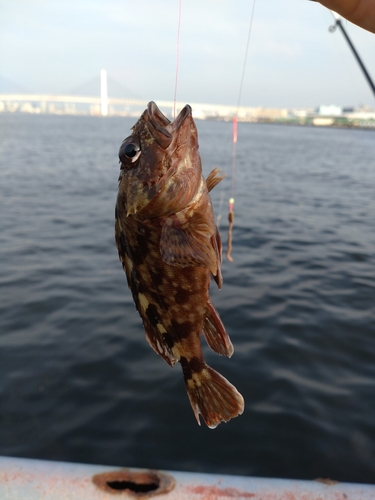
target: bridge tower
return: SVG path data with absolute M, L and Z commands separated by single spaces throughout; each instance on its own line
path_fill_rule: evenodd
M 108 101 L 107 80 L 107 73 L 105 69 L 102 69 L 101 72 L 101 115 L 103 116 L 107 116 L 108 114 Z

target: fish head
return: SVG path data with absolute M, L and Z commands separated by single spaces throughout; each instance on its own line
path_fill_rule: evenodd
M 201 163 L 198 150 L 198 134 L 192 115 L 191 107 L 186 105 L 173 122 L 165 117 L 154 102 L 150 102 L 146 109 L 132 129 L 133 134 L 124 140 L 119 151 L 119 157 L 121 165 L 119 181 L 119 195 L 123 197 L 127 216 L 136 215 L 142 218 L 148 218 L 166 216 L 177 212 L 186 207 L 196 194 L 200 184 L 202 175 Z

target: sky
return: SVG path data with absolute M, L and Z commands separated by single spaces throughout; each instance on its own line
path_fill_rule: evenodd
M 102 68 L 106 69 L 109 77 L 109 93 L 116 91 L 116 97 L 140 98 L 146 100 L 173 100 L 175 89 L 179 0 L 0 0 L 0 92 L 21 92 L 61 94 L 74 92 L 80 94 L 99 92 L 99 75 Z M 256 0 L 248 55 L 240 104 L 244 106 L 281 107 L 296 108 L 332 104 L 347 106 L 369 105 L 375 108 L 375 99 L 340 31 L 329 33 L 328 28 L 333 22 L 332 13 L 319 4 L 305 0 Z M 253 4 L 253 0 L 181 0 L 181 13 L 177 101 L 237 105 Z M 375 35 L 345 21 L 344 25 L 370 73 L 375 81 Z

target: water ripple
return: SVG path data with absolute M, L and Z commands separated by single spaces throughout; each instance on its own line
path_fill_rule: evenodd
M 236 347 L 232 359 L 221 358 L 204 346 L 208 362 L 231 380 L 245 396 L 246 406 L 243 416 L 213 431 L 197 426 L 189 406 L 179 365 L 172 371 L 147 345 L 140 319 L 136 313 L 114 245 L 113 224 L 118 172 L 117 148 L 133 124 L 131 119 L 0 114 L 2 141 L 0 172 L 0 222 L 1 258 L 0 293 L 0 454 L 157 468 L 301 478 L 329 477 L 346 481 L 374 482 L 375 445 L 374 430 L 375 400 L 375 258 L 374 137 L 369 131 L 338 130 L 253 124 L 239 125 L 233 263 L 223 262 L 224 288 L 219 290 L 212 284 L 212 298 Z M 206 174 L 217 165 L 229 175 L 212 193 L 216 214 L 221 216 L 221 233 L 226 239 L 226 204 L 230 190 L 230 123 L 198 122 L 202 160 Z

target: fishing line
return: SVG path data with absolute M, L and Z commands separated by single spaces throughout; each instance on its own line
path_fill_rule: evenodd
M 237 102 L 236 113 L 233 118 L 232 151 L 232 161 L 231 184 L 231 196 L 229 200 L 229 207 L 228 220 L 229 224 L 228 229 L 228 242 L 226 256 L 229 261 L 233 263 L 233 258 L 231 257 L 232 245 L 232 241 L 233 237 L 232 234 L 234 221 L 235 183 L 236 157 L 237 133 L 237 118 L 242 95 L 242 92 L 245 74 L 249 47 L 252 30 L 255 6 L 256 0 L 253 0 L 253 4 L 250 21 L 247 40 L 244 60 Z
M 173 117 L 175 120 L 176 116 L 176 98 L 177 94 L 178 76 L 179 67 L 180 45 L 180 36 L 181 16 L 182 4 L 182 0 L 179 0 L 179 6 L 178 21 L 177 40 L 177 44 L 176 65 L 175 83 L 174 98 L 174 115 Z
M 249 28 L 246 47 L 242 75 L 240 85 L 238 98 L 237 103 L 237 109 L 236 114 L 238 114 L 238 110 L 239 108 L 242 95 L 242 92 L 245 74 L 247 61 L 248 53 L 249 48 L 253 22 L 255 6 L 256 0 L 254 0 L 252 10 Z

